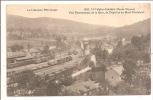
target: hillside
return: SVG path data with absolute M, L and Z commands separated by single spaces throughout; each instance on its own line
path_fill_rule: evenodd
M 68 20 L 62 19 L 49 18 L 45 17 L 37 18 L 28 18 L 17 16 L 10 15 L 8 16 L 7 17 L 7 30 L 10 31 L 21 31 L 25 33 L 23 34 L 29 33 L 29 32 L 33 34 L 56 34 L 56 33 L 68 35 L 79 35 L 83 36 L 95 34 L 106 34 L 113 29 L 112 27 L 96 25 L 93 25 L 85 23 Z
M 21 33 L 25 36 L 26 35 L 29 37 L 41 37 L 50 36 L 53 34 L 63 34 L 69 36 L 102 36 L 108 34 L 109 34 L 120 37 L 130 37 L 134 35 L 142 34 L 146 34 L 150 33 L 150 19 L 147 19 L 143 21 L 135 23 L 131 25 L 125 26 L 118 28 L 108 26 L 96 25 L 89 24 L 70 20 L 53 18 L 42 17 L 38 18 L 28 18 L 19 16 L 11 15 L 7 15 L 7 32 L 11 34 L 14 32 L 16 34 L 20 35 Z
M 131 38 L 133 35 L 144 35 L 152 33 L 151 32 L 151 20 L 150 19 L 146 19 L 146 20 L 141 21 L 133 24 L 131 25 L 124 26 L 116 29 L 114 32 L 116 36 L 121 37 Z

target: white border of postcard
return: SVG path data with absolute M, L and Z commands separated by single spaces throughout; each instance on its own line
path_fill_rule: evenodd
M 153 82 L 151 82 L 151 95 L 145 95 L 147 96 L 142 95 L 124 96 L 44 96 L 36 97 L 38 96 L 32 97 L 7 97 L 6 90 L 6 5 L 11 4 L 95 4 L 112 3 L 151 3 L 151 27 L 153 27 L 153 19 L 152 21 L 153 15 L 153 2 L 151 1 L 2 1 L 1 4 L 1 99 L 4 100 L 40 100 L 44 99 L 45 100 L 51 100 L 49 99 L 56 100 L 54 99 L 59 100 L 82 100 L 86 99 L 91 100 L 95 99 L 95 100 L 99 99 L 108 100 L 153 100 Z M 152 72 L 152 65 L 153 61 L 152 57 L 153 50 L 152 52 L 153 42 L 153 30 L 151 30 L 151 76 L 153 75 Z

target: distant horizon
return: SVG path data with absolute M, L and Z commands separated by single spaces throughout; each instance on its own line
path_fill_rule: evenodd
M 117 28 L 128 26 L 133 24 L 147 20 L 150 20 L 152 18 L 147 18 L 133 23 L 127 25 L 119 26 L 103 25 L 101 24 L 94 24 L 85 22 L 79 21 L 68 19 L 61 18 L 47 17 L 28 17 L 17 15 L 10 14 L 12 15 L 8 14 L 6 15 L 9 16 L 16 16 L 26 18 L 32 19 L 43 18 L 57 19 L 63 20 L 67 20 L 80 23 L 92 25 L 100 26 L 104 26 L 108 27 Z

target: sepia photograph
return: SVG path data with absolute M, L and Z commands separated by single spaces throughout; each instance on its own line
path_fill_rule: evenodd
M 6 5 L 6 82 L 6 91 L 8 97 L 51 96 L 112 96 L 135 95 L 151 95 L 151 3 L 109 3 L 91 4 L 86 4 L 10 4 Z

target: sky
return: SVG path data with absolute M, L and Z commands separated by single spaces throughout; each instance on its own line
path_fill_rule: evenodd
M 30 4 L 24 5 L 7 5 L 7 14 L 10 15 L 15 15 L 33 18 L 42 17 L 58 18 L 63 19 L 67 19 L 92 24 L 105 25 L 109 26 L 120 27 L 125 25 L 129 25 L 139 21 L 142 21 L 148 18 L 150 18 L 151 14 L 151 5 L 148 3 L 124 3 L 112 4 L 108 3 L 110 4 L 45 4 L 39 5 L 41 4 L 36 4 L 28 5 Z M 106 12 L 113 11 L 117 11 L 119 12 L 118 8 L 121 9 L 126 9 L 124 8 L 132 9 L 127 11 L 133 11 L 137 12 L 139 11 L 144 13 L 136 13 L 124 14 L 102 14 L 95 14 L 95 13 L 99 11 L 96 9 L 101 9 L 101 13 L 103 8 L 103 11 L 103 12 L 108 11 Z M 94 14 L 70 14 L 69 12 L 76 12 L 74 11 L 81 12 L 85 12 L 85 8 L 89 13 L 94 12 Z M 104 10 L 105 9 L 116 9 L 114 10 Z M 46 9 L 48 10 L 43 10 Z M 33 11 L 36 10 L 38 11 Z M 124 11 L 125 13 L 125 10 Z

